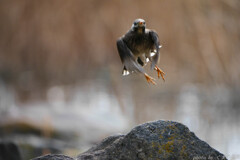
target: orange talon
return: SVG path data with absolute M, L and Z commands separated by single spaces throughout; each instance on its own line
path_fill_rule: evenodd
M 144 75 L 148 83 L 153 83 L 151 84 L 156 85 L 156 82 L 153 81 L 156 80 L 145 73 Z
M 166 74 L 158 67 L 156 65 L 154 69 L 158 72 L 158 77 L 159 79 L 161 74 L 162 79 L 165 81 L 164 75 Z

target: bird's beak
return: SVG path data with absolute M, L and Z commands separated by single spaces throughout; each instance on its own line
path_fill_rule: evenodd
M 139 27 L 143 27 L 144 26 L 143 22 L 140 22 L 138 23 Z

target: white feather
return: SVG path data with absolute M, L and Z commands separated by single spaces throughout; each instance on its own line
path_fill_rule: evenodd
M 149 62 L 149 58 L 146 58 L 146 62 Z
M 130 72 L 126 70 L 123 70 L 123 76 L 126 76 L 130 74 Z
M 151 52 L 150 55 L 151 57 L 155 55 L 156 53 L 155 52 Z

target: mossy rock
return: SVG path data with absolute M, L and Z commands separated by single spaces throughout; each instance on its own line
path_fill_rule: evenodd
M 158 120 L 160 121 L 151 122 L 139 125 L 132 129 L 129 133 L 125 135 L 121 135 L 111 136 L 105 139 L 101 142 L 75 158 L 75 159 L 80 160 L 190 160 L 202 158 L 202 159 L 221 160 L 226 160 L 226 157 L 222 154 L 208 145 L 207 143 L 201 140 L 183 124 L 177 122 Z M 45 160 L 37 158 L 33 160 Z

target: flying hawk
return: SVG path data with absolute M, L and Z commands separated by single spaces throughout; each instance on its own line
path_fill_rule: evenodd
M 151 63 L 151 69 L 152 69 L 156 70 L 158 74 L 158 78 L 162 77 L 163 80 L 165 80 L 164 76 L 165 74 L 157 65 L 158 62 L 160 58 L 160 53 L 159 51 L 161 47 L 157 33 L 155 31 L 148 29 L 146 29 L 146 24 L 144 20 L 142 19 L 136 19 L 133 23 L 131 29 L 124 35 L 117 40 L 117 47 L 121 60 L 123 64 L 124 65 L 122 74 L 125 75 L 135 72 L 144 74 L 145 77 L 148 83 L 152 83 L 152 84 L 156 85 L 156 83 L 153 78 L 146 73 L 143 68 L 150 60 Z

